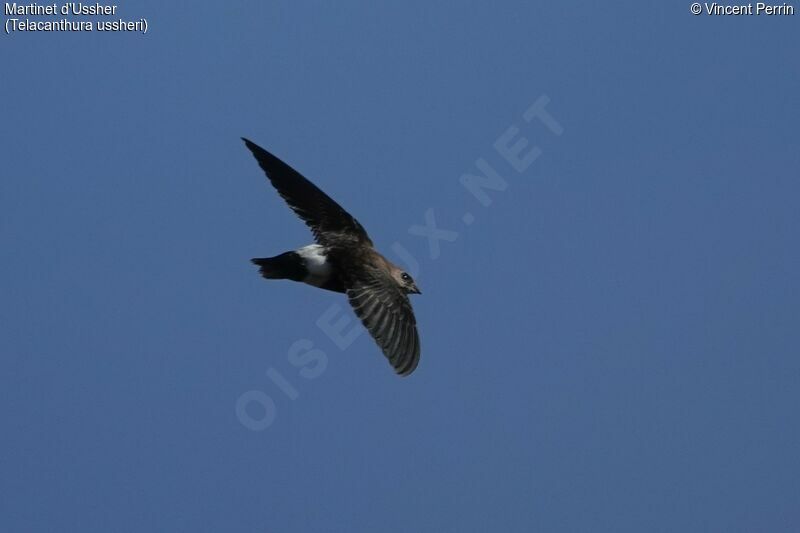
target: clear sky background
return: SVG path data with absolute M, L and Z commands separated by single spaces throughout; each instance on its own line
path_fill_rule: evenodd
M 0 214 L 0 414 L 0 530 L 9 532 L 416 531 L 796 532 L 800 526 L 800 314 L 799 310 L 800 17 L 715 17 L 690 15 L 688 2 L 408 2 L 398 3 L 156 2 L 117 2 L 122 19 L 148 18 L 148 34 L 2 34 Z M 350 318 L 343 295 L 261 278 L 248 260 L 311 243 L 311 235 L 270 186 L 238 137 L 249 137 L 292 164 L 359 218 L 381 251 L 397 262 L 396 242 L 416 259 L 423 296 L 413 296 L 423 347 L 421 365 L 410 378 L 398 379 L 366 333 L 342 351 L 316 322 L 335 303 Z M 484 206 L 458 182 L 483 157 L 509 184 Z M 511 125 L 542 155 L 519 174 L 492 147 Z M 431 208 L 439 227 L 459 234 L 432 259 L 426 238 L 408 233 Z M 304 338 L 324 354 L 328 366 L 305 373 L 291 363 L 289 347 Z M 564 132 L 560 136 L 521 114 L 542 95 Z M 253 401 L 237 416 L 241 396 L 275 402 L 271 413 Z M 247 419 L 267 421 L 261 432 L 246 428 Z

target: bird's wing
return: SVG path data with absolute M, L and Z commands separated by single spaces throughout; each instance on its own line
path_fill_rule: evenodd
M 339 245 L 347 242 L 373 245 L 362 225 L 325 193 L 287 164 L 246 138 L 241 138 L 252 153 L 272 184 L 293 211 L 308 225 L 318 242 L 323 245 L 332 246 Z
M 416 327 L 416 320 L 407 295 L 402 292 L 388 275 L 374 268 L 355 279 L 351 280 L 346 293 L 355 312 L 399 375 L 406 376 L 414 371 L 420 359 L 420 342 Z

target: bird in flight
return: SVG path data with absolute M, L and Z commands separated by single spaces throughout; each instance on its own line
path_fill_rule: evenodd
M 265 279 L 287 279 L 346 294 L 353 309 L 399 375 L 407 376 L 416 369 L 420 356 L 420 344 L 415 317 L 407 294 L 421 294 L 411 276 L 376 251 L 367 233 L 358 221 L 325 193 L 287 164 L 246 138 L 242 138 L 271 183 L 293 211 L 309 226 L 316 242 L 312 244 L 268 258 L 251 259 Z

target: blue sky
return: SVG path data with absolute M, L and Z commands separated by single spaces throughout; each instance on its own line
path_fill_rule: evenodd
M 149 20 L 148 34 L 15 34 L 2 36 L 2 179 L 0 183 L 0 348 L 1 358 L 0 527 L 3 531 L 387 531 L 791 532 L 800 526 L 800 400 L 798 238 L 800 79 L 798 17 L 692 17 L 688 3 L 397 3 L 166 3 L 141 1 L 119 4 L 120 18 Z M 422 296 L 413 297 L 423 348 L 420 368 L 408 379 L 398 379 L 366 333 L 342 350 L 316 323 L 328 311 L 350 319 L 343 296 L 297 284 L 263 281 L 248 260 L 311 243 L 311 236 L 267 183 L 239 136 L 247 136 L 295 166 L 360 219 L 381 251 L 399 263 L 398 245 L 417 262 Z M 459 181 L 483 157 L 508 184 L 484 207 Z M 492 145 L 511 126 L 542 154 L 520 173 Z M 432 257 L 427 239 L 409 232 L 431 209 L 440 228 L 458 234 Z M 522 117 L 526 109 L 544 95 L 562 133 Z M 327 364 L 304 374 L 289 355 L 297 341 Z M 237 416 L 242 396 L 268 403 L 270 413 L 253 401 Z M 248 429 L 246 419 L 266 421 L 260 431 Z

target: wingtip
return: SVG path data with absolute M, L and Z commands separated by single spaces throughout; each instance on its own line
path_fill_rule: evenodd
M 407 361 L 400 365 L 395 367 L 396 374 L 400 377 L 407 377 L 411 375 L 416 369 L 418 365 L 420 360 L 420 356 L 419 351 L 411 356 Z
M 410 368 L 402 369 L 400 370 L 396 369 L 396 374 L 398 377 L 405 378 L 409 377 L 415 371 L 417 366 L 417 362 L 415 362 Z
M 256 158 L 260 160 L 264 155 L 271 156 L 271 154 L 265 150 L 260 146 L 254 142 L 245 137 L 241 137 L 242 141 L 244 142 L 246 146 Z

